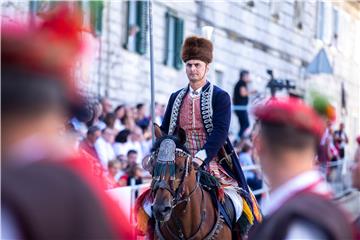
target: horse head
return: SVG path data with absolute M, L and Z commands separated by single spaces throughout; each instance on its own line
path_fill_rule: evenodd
M 166 135 L 162 133 L 159 127 L 155 124 L 155 135 L 157 139 L 152 151 L 151 157 L 149 158 L 145 168 L 149 170 L 152 175 L 152 182 L 151 187 L 154 199 L 152 208 L 156 221 L 168 221 L 170 218 L 173 210 L 176 206 L 184 201 L 184 194 L 188 192 L 189 186 L 194 187 L 196 180 L 192 165 L 192 158 L 189 152 L 185 147 L 186 137 L 185 131 L 180 128 L 175 132 L 175 135 Z

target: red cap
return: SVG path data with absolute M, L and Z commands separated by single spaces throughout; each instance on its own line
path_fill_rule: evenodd
M 33 73 L 44 74 L 49 76 L 53 76 L 54 81 L 61 81 L 66 87 L 70 98 L 76 98 L 76 90 L 74 89 L 73 76 L 72 72 L 76 62 L 83 48 L 83 42 L 80 35 L 81 30 L 81 17 L 76 10 L 70 10 L 68 6 L 64 5 L 60 5 L 43 17 L 44 21 L 38 26 L 32 28 L 27 25 L 3 25 L 1 28 L 1 54 L 3 67 L 11 67 L 15 69 L 23 69 Z
M 288 97 L 286 98 L 272 98 L 263 104 L 257 106 L 254 111 L 254 115 L 262 122 L 274 123 L 292 126 L 295 128 L 310 132 L 320 139 L 324 133 L 325 127 L 325 123 L 321 117 L 315 112 L 315 110 L 308 105 L 302 100 L 298 98 Z

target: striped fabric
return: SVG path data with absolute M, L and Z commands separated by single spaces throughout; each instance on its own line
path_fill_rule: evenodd
M 201 116 L 200 103 L 200 95 L 196 95 L 192 97 L 188 93 L 184 99 L 180 110 L 179 119 L 179 126 L 185 130 L 187 139 L 186 146 L 189 150 L 193 158 L 197 152 L 202 149 L 203 146 L 206 142 L 207 135 L 203 124 Z M 232 186 L 238 188 L 238 184 L 235 179 L 231 178 L 226 172 L 223 168 L 218 162 L 216 156 L 209 164 L 208 170 L 211 174 L 217 178 L 221 185 L 225 186 Z

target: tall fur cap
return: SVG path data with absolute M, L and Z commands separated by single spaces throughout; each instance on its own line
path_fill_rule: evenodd
M 186 39 L 183 45 L 182 54 L 182 59 L 185 63 L 186 62 L 190 60 L 200 60 L 206 63 L 211 63 L 213 58 L 213 45 L 210 41 L 205 38 L 194 36 L 193 36 L 186 38 Z

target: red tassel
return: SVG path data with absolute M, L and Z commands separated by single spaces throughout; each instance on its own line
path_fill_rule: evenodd
M 220 202 L 224 203 L 225 199 L 225 195 L 224 190 L 222 187 L 219 187 L 217 190 L 217 197 Z
M 151 197 L 151 190 L 150 188 L 148 189 L 141 194 L 136 200 L 134 208 L 135 214 L 137 214 L 137 213 L 142 206 L 144 201 L 146 200 L 144 199 L 147 199 Z
M 142 236 L 149 235 L 151 240 L 152 239 L 154 238 L 150 237 L 153 235 L 154 229 L 154 225 L 153 225 L 151 220 L 148 215 L 144 212 L 143 205 L 144 201 L 153 201 L 153 197 L 151 193 L 152 190 L 149 188 L 140 195 L 137 199 L 134 208 L 136 219 L 137 224 L 136 229 L 138 236 Z

